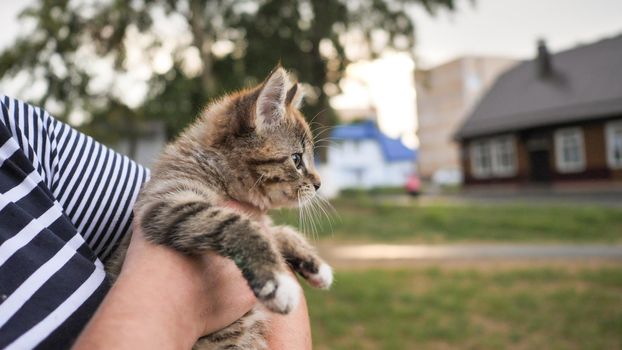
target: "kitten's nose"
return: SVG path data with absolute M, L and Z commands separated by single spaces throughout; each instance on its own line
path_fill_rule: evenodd
M 321 182 L 316 182 L 318 183 L 314 183 L 313 185 L 316 191 L 320 188 L 321 184 Z

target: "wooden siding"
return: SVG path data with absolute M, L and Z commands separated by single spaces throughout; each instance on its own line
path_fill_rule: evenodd
M 610 119 L 525 130 L 514 133 L 516 145 L 517 169 L 515 176 L 507 177 L 499 177 L 475 178 L 471 172 L 469 145 L 480 138 L 466 140 L 461 143 L 461 160 L 466 185 L 506 184 L 525 185 L 538 183 L 543 184 L 549 184 L 580 181 L 578 182 L 603 181 L 622 182 L 622 169 L 611 169 L 607 163 L 607 148 L 605 130 L 606 123 L 613 120 L 622 120 L 622 116 Z M 579 127 L 582 131 L 585 156 L 585 170 L 578 172 L 568 173 L 558 172 L 556 164 L 555 145 L 554 136 L 555 130 L 566 127 Z M 542 151 L 548 151 L 550 180 L 543 183 L 533 181 L 530 157 L 530 152 L 534 152 L 533 146 L 536 142 Z M 490 135 L 484 138 L 493 137 L 497 135 Z

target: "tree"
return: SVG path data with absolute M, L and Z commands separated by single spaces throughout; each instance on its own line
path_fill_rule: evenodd
M 308 83 L 311 89 L 306 109 L 307 115 L 321 126 L 334 125 L 335 116 L 328 102 L 330 97 L 339 92 L 338 84 L 347 65 L 353 60 L 360 59 L 373 58 L 388 48 L 410 51 L 414 46 L 414 23 L 407 13 L 408 6 L 422 5 L 430 12 L 434 12 L 440 8 L 453 9 L 454 4 L 452 0 L 433 1 L 425 0 L 412 1 L 370 0 L 349 1 L 341 0 L 269 0 L 263 1 L 256 12 L 245 14 L 242 18 L 242 26 L 246 33 L 246 52 L 244 59 L 247 75 L 258 78 L 265 74 L 265 67 L 277 61 L 281 61 L 285 67 L 294 70 L 300 81 Z M 356 45 L 359 53 L 348 53 L 348 45 Z
M 305 113 L 322 125 L 331 125 L 335 119 L 328 103 L 330 95 L 335 94 L 346 65 L 353 59 L 370 58 L 389 47 L 411 51 L 414 45 L 414 24 L 405 11 L 409 6 L 423 6 L 432 12 L 440 8 L 453 9 L 454 0 L 265 0 L 261 1 L 237 0 L 156 0 L 128 1 L 120 0 L 98 1 L 41 0 L 21 13 L 21 20 L 33 24 L 33 31 L 17 39 L 16 43 L 0 54 L 0 76 L 7 78 L 28 74 L 30 79 L 45 82 L 41 97 L 31 102 L 45 106 L 63 120 L 80 113 L 87 119 L 86 127 L 96 133 L 100 130 L 119 130 L 115 133 L 100 133 L 100 139 L 113 134 L 134 139 L 143 120 L 152 119 L 164 121 L 170 138 L 187 124 L 208 100 L 232 89 L 258 82 L 280 61 L 310 87 Z M 122 81 L 137 71 L 146 71 L 146 91 L 140 101 L 127 101 L 134 89 L 124 87 Z M 172 23 L 177 25 L 178 34 L 172 38 L 163 37 L 159 31 Z M 348 52 L 354 37 L 362 53 L 356 57 Z M 137 54 L 144 63 L 131 64 Z M 107 84 L 101 84 L 102 76 L 111 76 Z M 171 64 L 156 64 L 162 57 Z M 109 71 L 96 68 L 108 64 Z
M 0 74 L 3 78 L 27 75 L 25 88 L 30 88 L 30 81 L 45 82 L 45 92 L 32 102 L 50 109 L 59 119 L 68 120 L 72 113 L 80 112 L 88 118 L 87 128 L 101 139 L 112 142 L 119 136 L 134 139 L 137 134 L 136 126 L 149 117 L 142 105 L 130 105 L 124 99 L 125 93 L 114 87 L 118 78 L 131 74 L 133 68 L 128 63 L 128 52 L 136 48 L 136 39 L 144 39 L 139 49 L 145 50 L 143 59 L 146 65 L 152 65 L 153 56 L 165 45 L 155 32 L 155 26 L 165 18 L 177 17 L 187 26 L 181 30 L 189 33 L 191 39 L 179 44 L 181 53 L 189 47 L 196 47 L 201 61 L 200 83 L 196 84 L 194 76 L 185 76 L 180 84 L 179 79 L 171 81 L 173 85 L 186 84 L 194 95 L 198 95 L 194 100 L 198 103 L 216 95 L 218 78 L 213 76 L 213 57 L 210 44 L 226 37 L 227 24 L 233 7 L 242 3 L 231 0 L 211 1 L 192 0 L 186 1 L 163 0 L 133 1 L 114 0 L 105 2 L 42 0 L 27 8 L 19 17 L 22 21 L 34 24 L 34 30 L 18 38 L 12 46 L 0 54 Z M 176 57 L 175 65 L 166 72 L 155 73 L 151 66 L 151 82 L 158 82 L 175 75 L 183 58 Z M 94 82 L 104 74 L 110 74 L 115 78 L 106 86 L 95 89 Z M 110 64 L 110 71 L 99 72 L 91 66 L 102 61 Z M 153 84 L 153 89 L 148 90 L 147 97 L 157 95 L 159 84 Z M 183 122 L 191 120 L 188 116 Z M 110 133 L 111 129 L 118 132 Z

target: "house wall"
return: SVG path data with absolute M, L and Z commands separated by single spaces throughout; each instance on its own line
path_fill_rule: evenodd
M 524 182 L 528 180 L 530 167 L 529 164 L 529 155 L 527 145 L 519 134 L 516 140 L 517 160 L 518 168 L 516 177 L 514 181 Z
M 378 183 L 377 186 L 381 186 L 402 187 L 406 184 L 408 176 L 414 172 L 414 161 L 394 161 L 396 162 L 391 162 L 384 166 L 384 171 L 382 183 Z
M 484 138 L 476 138 L 465 140 L 461 143 L 461 162 L 465 176 L 465 184 L 470 185 L 505 184 L 523 185 L 540 183 L 533 178 L 533 167 L 530 153 L 539 150 L 548 150 L 549 157 L 548 165 L 550 177 L 548 181 L 540 182 L 543 184 L 600 181 L 607 181 L 622 182 L 622 169 L 611 169 L 607 162 L 607 146 L 605 126 L 609 121 L 622 120 L 622 116 L 594 121 L 561 125 L 553 127 L 539 128 L 515 132 L 517 170 L 515 175 L 507 177 L 497 177 L 477 178 L 471 172 L 470 146 L 473 142 Z M 585 168 L 578 172 L 562 172 L 557 169 L 555 150 L 555 131 L 560 129 L 569 127 L 578 128 L 582 131 L 583 137 L 585 160 Z
M 363 140 L 353 140 L 337 141 L 329 150 L 325 173 L 322 178 L 330 178 L 330 185 L 332 193 L 344 188 L 370 188 L 382 186 L 404 186 L 408 175 L 414 171 L 414 161 L 395 161 L 389 162 L 385 159 L 381 148 L 377 141 L 372 139 Z
M 607 162 L 607 150 L 605 130 L 605 123 L 600 123 L 596 124 L 592 124 L 583 126 L 583 131 L 586 142 L 586 153 L 587 169 L 595 173 L 602 173 L 605 177 L 612 171 L 616 171 L 613 169 L 609 169 Z
M 585 170 L 580 172 L 572 173 L 562 173 L 556 170 L 554 159 L 551 165 L 554 170 L 554 180 L 558 181 L 571 180 L 609 179 L 611 170 L 607 165 L 605 131 L 603 122 L 568 125 L 571 126 L 580 127 L 583 133 L 586 165 Z

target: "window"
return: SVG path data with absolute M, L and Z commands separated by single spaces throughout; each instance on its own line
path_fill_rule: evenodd
M 608 163 L 611 168 L 618 169 L 622 169 L 622 121 L 617 121 L 615 122 L 611 122 L 606 125 L 607 159 Z
M 512 136 L 503 136 L 491 140 L 492 160 L 492 170 L 494 175 L 502 177 L 515 175 L 516 171 L 514 140 Z
M 479 140 L 472 143 L 470 148 L 471 162 L 471 172 L 475 178 L 483 178 L 492 176 L 499 177 L 506 177 L 516 175 L 516 158 L 514 137 L 510 135 Z
M 582 132 L 580 128 L 566 128 L 564 129 L 560 129 L 555 132 L 555 149 L 557 169 L 562 173 L 579 172 L 584 170 L 585 166 L 585 157 L 583 137 Z
M 470 150 L 471 156 L 471 171 L 474 177 L 480 178 L 484 178 L 490 176 L 492 168 L 491 154 L 489 144 L 487 141 L 476 141 L 471 144 Z

